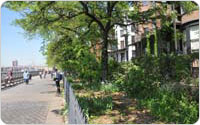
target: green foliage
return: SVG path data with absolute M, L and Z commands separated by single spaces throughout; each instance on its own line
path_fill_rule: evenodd
M 49 65 L 60 67 L 61 69 L 65 70 L 73 77 L 83 81 L 93 82 L 99 80 L 100 74 L 100 64 L 93 53 L 90 52 L 90 47 L 86 45 L 77 39 L 72 39 L 73 36 L 69 36 L 64 39 L 62 39 L 58 41 L 52 42 L 48 44 L 47 51 L 46 56 L 47 54 L 47 61 Z
M 149 96 L 151 97 L 156 87 L 158 87 L 160 84 L 160 77 L 161 77 L 159 73 L 158 62 L 156 58 L 149 56 L 145 56 L 145 58 L 143 58 L 141 57 L 134 60 L 133 59 L 133 65 L 130 70 L 126 75 L 123 87 L 125 90 L 129 95 L 134 95 L 136 98 L 139 93 L 140 97 L 141 98 L 145 98 Z M 149 93 L 149 91 L 152 91 L 152 93 Z
M 98 115 L 105 113 L 106 110 L 112 109 L 113 104 L 112 103 L 112 97 L 110 96 L 106 96 L 108 97 L 77 97 L 78 101 L 80 105 L 83 110 L 84 113 L 88 120 L 89 120 L 89 117 L 95 115 L 95 116 Z
M 147 41 L 146 39 L 147 43 L 147 48 L 146 49 L 147 55 L 150 55 L 151 54 L 150 41 L 150 34 L 149 32 L 146 36 Z
M 174 93 L 167 91 L 163 90 L 165 91 L 159 91 L 159 92 L 154 98 L 150 98 L 145 100 L 140 100 L 140 104 L 150 109 L 152 114 L 158 119 L 165 121 L 168 123 L 185 124 L 191 124 L 195 123 L 198 119 L 198 106 L 197 102 L 194 101 L 190 102 L 184 95 L 182 91 L 182 95 L 179 97 L 174 94 Z
M 103 81 L 107 80 L 108 68 L 107 64 L 108 60 L 108 55 L 107 51 L 108 45 L 111 40 L 108 40 L 112 37 L 111 32 L 116 24 L 119 23 L 123 24 L 125 20 L 124 14 L 129 13 L 129 2 L 107 1 L 73 1 L 47 1 L 43 2 L 39 1 L 15 2 L 9 1 L 11 2 L 6 2 L 4 6 L 10 9 L 21 13 L 24 15 L 22 18 L 15 20 L 15 23 L 21 27 L 31 36 L 38 34 L 47 41 L 57 41 L 57 39 L 64 39 L 68 36 L 72 35 L 71 39 L 79 39 L 80 42 L 84 42 L 85 45 L 88 45 L 88 43 L 95 43 L 101 40 L 103 47 L 102 45 L 101 71 L 102 79 Z M 97 77 L 98 73 L 92 71 L 83 69 L 84 74 L 80 74 L 81 77 L 85 79 L 88 78 L 89 82 L 92 77 Z M 91 57 L 84 56 L 88 59 L 82 61 L 83 63 L 87 63 Z M 67 60 L 64 58 L 59 56 L 63 60 Z M 72 61 L 76 65 L 78 62 Z
M 167 122 L 168 123 L 175 123 L 190 124 L 196 122 L 198 118 L 198 89 L 196 90 L 186 84 L 194 84 L 194 80 L 192 80 L 190 68 L 192 60 L 198 56 L 196 54 L 186 55 L 181 55 L 179 56 L 171 54 L 172 55 L 162 55 L 159 57 L 155 57 L 147 56 L 134 59 L 131 63 L 125 65 L 129 65 L 128 72 L 124 73 L 123 77 L 117 79 L 116 82 L 119 81 L 121 90 L 127 93 L 129 96 L 137 98 L 139 101 L 139 107 L 142 108 L 146 107 L 151 110 L 152 115 L 153 115 L 159 119 Z
M 198 10 L 199 8 L 197 3 L 188 1 L 181 1 L 179 4 L 181 5 L 185 13 L 190 13 L 195 10 Z
M 15 24 L 23 28 L 30 37 L 38 34 L 49 44 L 43 49 L 46 49 L 47 61 L 48 65 L 55 66 L 69 73 L 68 82 L 75 80 L 81 81 L 82 84 L 74 84 L 73 88 L 80 90 L 82 89 L 91 90 L 100 90 L 109 93 L 121 90 L 125 91 L 129 95 L 135 97 L 140 100 L 140 104 L 149 108 L 155 116 L 170 123 L 194 123 L 198 118 L 198 105 L 193 97 L 194 95 L 198 98 L 198 92 L 193 93 L 180 89 L 175 89 L 171 87 L 174 83 L 178 83 L 188 81 L 188 84 L 195 82 L 190 76 L 190 69 L 191 61 L 198 57 L 198 54 L 179 56 L 171 54 L 172 55 L 161 55 L 157 58 L 157 35 L 155 34 L 155 57 L 150 56 L 150 40 L 148 35 L 147 38 L 147 56 L 134 59 L 132 62 L 119 64 L 113 60 L 107 60 L 107 54 L 107 45 L 112 42 L 112 30 L 115 25 L 125 25 L 124 22 L 139 22 L 152 19 L 156 11 L 160 16 L 155 18 L 161 18 L 162 29 L 158 32 L 158 36 L 160 36 L 167 41 L 172 41 L 174 36 L 173 33 L 174 31 L 171 25 L 177 13 L 175 11 L 168 16 L 166 16 L 167 10 L 167 4 L 163 3 L 155 8 L 140 13 L 138 2 L 99 1 L 84 2 L 78 1 L 47 1 L 43 2 L 39 1 L 34 2 L 32 1 L 21 2 L 15 1 L 5 2 L 4 6 L 12 10 L 19 12 L 23 15 L 22 18 L 16 20 Z M 91 115 L 98 115 L 103 113 L 107 110 L 112 108 L 112 96 L 106 96 L 104 97 L 78 97 L 78 100 L 88 119 Z M 91 46 L 102 40 L 102 57 L 101 62 L 98 61 L 93 53 L 91 53 Z M 181 5 L 186 12 L 189 13 L 198 7 L 192 2 L 187 2 L 169 2 L 167 3 Z M 102 85 L 100 82 L 100 74 L 102 74 L 106 72 L 108 82 Z M 177 30 L 177 39 L 178 41 L 183 35 Z M 134 7 L 133 11 L 129 9 L 130 5 Z M 65 107 L 63 115 L 67 112 Z M 108 65 L 106 70 L 104 65 Z M 128 15 L 129 21 L 126 20 Z
M 86 46 L 90 44 L 94 45 L 98 41 L 102 41 L 102 46 L 101 71 L 102 81 L 108 80 L 107 76 L 108 72 L 108 55 L 107 51 L 109 43 L 112 44 L 112 31 L 114 26 L 117 25 L 125 26 L 124 22 L 128 22 L 132 23 L 139 22 L 146 20 L 151 20 L 155 12 L 159 12 L 160 16 L 155 18 L 165 18 L 161 20 L 167 20 L 169 24 L 171 20 L 167 19 L 165 15 L 167 11 L 166 5 L 150 8 L 146 11 L 139 11 L 140 6 L 139 2 L 135 2 L 113 1 L 68 1 L 34 1 L 36 2 L 30 1 L 23 2 L 21 1 L 10 1 L 5 3 L 4 2 L 4 6 L 23 15 L 22 18 L 15 20 L 15 24 L 23 28 L 27 34 L 31 37 L 35 35 L 40 35 L 45 41 L 52 42 L 59 41 L 63 41 L 70 36 L 71 41 L 77 41 L 77 39 Z M 91 79 L 91 77 L 98 78 L 98 73 L 93 70 L 89 74 L 90 70 L 83 69 L 86 74 L 80 74 L 81 77 Z M 67 70 L 73 69 L 73 65 L 77 65 L 79 63 L 73 60 L 69 63 L 64 62 L 60 62 L 59 67 L 65 70 L 67 68 L 63 65 L 70 65 Z M 55 65 L 54 60 L 67 60 L 62 56 L 58 56 L 55 58 L 49 58 L 54 61 L 48 61 L 48 64 Z M 89 62 L 90 57 L 82 61 Z M 148 43 L 147 52 L 150 52 Z M 134 7 L 134 9 L 130 9 L 130 6 Z M 77 44 L 78 47 L 81 44 Z M 60 50 L 59 54 L 62 53 Z M 61 49 L 63 47 L 58 47 Z M 90 74 L 95 74 L 91 76 Z M 71 53 L 68 55 L 71 56 Z M 129 18 L 128 20 L 127 15 Z M 90 56 L 87 52 L 86 55 L 88 54 Z
M 155 38 L 154 43 L 154 54 L 157 58 L 158 54 L 158 41 L 157 34 L 157 30 L 155 28 L 154 35 L 154 40 Z
M 67 103 L 65 103 L 63 108 L 61 110 L 60 114 L 64 116 L 66 116 L 68 112 L 68 107 Z
M 100 90 L 103 91 L 108 94 L 113 93 L 119 91 L 119 89 L 117 85 L 115 84 L 110 83 L 108 84 L 101 85 L 101 86 Z
M 187 78 L 191 76 L 190 66 L 191 64 L 190 56 L 186 55 L 182 56 L 177 56 L 179 57 L 175 58 L 175 61 L 176 65 L 175 63 L 176 75 L 176 80 L 179 81 L 185 78 Z
M 109 68 L 108 73 L 108 80 L 112 80 L 113 78 L 113 74 L 117 73 L 118 72 L 120 67 L 120 63 L 115 60 L 111 58 L 108 60 L 108 70 Z
M 73 83 L 75 84 L 71 84 L 73 89 L 76 90 L 80 90 L 84 89 L 84 85 L 81 83 Z M 71 81 L 70 83 L 72 83 Z
M 112 84 L 117 87 L 120 88 L 118 89 L 123 91 L 124 89 L 125 91 L 124 82 L 126 76 L 134 65 L 131 63 L 124 62 L 120 64 L 118 68 L 117 66 L 117 71 L 112 73 L 112 78 L 114 79 L 111 79 Z M 114 68 L 116 69 L 115 66 Z

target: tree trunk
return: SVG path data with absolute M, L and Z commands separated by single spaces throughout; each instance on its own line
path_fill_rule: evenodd
M 105 33 L 104 32 L 103 37 L 102 51 L 101 66 L 101 74 L 102 80 L 104 83 L 107 79 L 108 71 L 108 53 L 107 49 L 108 45 L 108 35 L 109 34 Z
M 174 36 L 175 48 L 175 53 L 177 53 L 177 38 L 176 31 L 177 33 L 176 28 L 176 18 L 174 18 L 173 21 L 174 32 Z M 175 4 L 173 4 L 173 11 L 176 12 L 175 8 Z

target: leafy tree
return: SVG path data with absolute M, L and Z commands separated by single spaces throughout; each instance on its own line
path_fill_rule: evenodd
M 145 17 L 147 16 L 142 16 L 142 12 L 138 17 L 139 10 L 137 8 L 138 2 L 121 2 L 115 1 L 99 2 L 101 1 L 95 2 L 82 1 L 66 2 L 60 2 L 62 1 L 57 2 L 53 1 L 49 2 L 29 2 L 6 2 L 5 5 L 8 8 L 18 12 L 22 13 L 23 17 L 16 20 L 16 24 L 21 26 L 29 35 L 40 34 L 44 38 L 51 41 L 53 33 L 65 35 L 69 33 L 69 31 L 77 35 L 82 39 L 87 38 L 85 39 L 90 40 L 95 37 L 99 38 L 102 42 L 102 56 L 101 61 L 102 79 L 103 81 L 107 79 L 108 69 L 108 45 L 110 40 L 112 28 L 116 25 L 128 26 L 138 22 L 138 20 L 146 20 L 140 17 Z M 134 11 L 129 11 L 132 6 L 136 8 Z M 151 15 L 150 11 L 145 14 L 146 15 Z M 87 33 L 88 38 L 84 37 Z M 128 19 L 129 16 L 132 20 Z M 123 22 L 128 22 L 126 24 Z M 94 32 L 94 34 L 90 34 Z
M 43 2 L 39 1 L 35 2 L 31 1 L 11 1 L 5 3 L 4 6 L 10 9 L 22 13 L 22 18 L 15 20 L 16 24 L 20 26 L 31 36 L 38 34 L 46 40 L 44 41 L 53 41 L 56 39 L 60 39 L 70 35 L 74 38 L 78 39 L 85 44 L 101 41 L 101 47 L 102 45 L 101 54 L 101 74 L 103 82 L 107 79 L 108 69 L 108 45 L 111 41 L 112 35 L 112 30 L 115 25 L 126 26 L 134 24 L 143 23 L 156 18 L 162 18 L 163 21 L 166 17 L 165 15 L 166 11 L 163 7 L 167 8 L 164 4 L 160 4 L 164 6 L 157 6 L 148 10 L 149 11 L 141 12 L 139 8 L 141 6 L 140 2 L 134 2 L 104 1 L 94 1 L 96 2 L 88 1 L 55 1 L 48 1 Z M 190 7 L 194 4 L 188 3 L 189 5 L 184 9 L 190 11 L 191 11 Z M 152 17 L 156 11 L 159 13 L 159 17 Z M 129 9 L 132 7 L 134 9 Z

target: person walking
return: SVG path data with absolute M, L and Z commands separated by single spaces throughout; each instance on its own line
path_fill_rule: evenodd
M 32 74 L 30 72 L 29 76 L 29 80 L 33 79 L 32 78 Z
M 60 79 L 61 81 L 60 76 L 62 74 L 58 73 L 57 69 L 55 69 L 54 78 L 54 80 L 56 84 L 57 89 L 57 93 L 60 94 L 61 90 L 60 92 Z
M 54 75 L 53 71 L 50 71 L 51 77 L 53 80 L 53 73 Z
M 42 79 L 42 72 L 39 72 L 40 79 Z
M 44 78 L 46 78 L 47 72 L 45 69 L 44 74 Z
M 23 74 L 24 81 L 27 85 L 29 82 L 29 73 L 26 69 L 25 72 Z
M 11 83 L 13 75 L 13 73 L 12 68 L 8 73 L 8 81 Z
M 7 75 L 5 79 L 5 83 L 8 84 L 6 83 L 11 83 L 12 82 L 12 78 L 13 74 L 11 69 L 10 71 L 7 72 Z

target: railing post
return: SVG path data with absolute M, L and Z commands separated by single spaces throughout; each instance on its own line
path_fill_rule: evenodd
M 69 124 L 87 124 L 87 121 L 78 102 L 78 100 L 76 98 L 75 94 L 73 93 L 73 89 L 71 87 L 70 82 L 69 84 L 66 77 L 64 77 L 64 85 L 65 95 L 65 99 L 68 105 L 68 120 Z
M 68 97 L 67 91 L 66 78 L 64 76 L 63 80 L 64 88 L 64 94 L 65 100 L 68 104 L 67 95 Z
M 1 73 L 1 89 L 3 89 L 7 87 L 13 86 L 24 82 L 23 76 L 23 72 L 17 71 L 19 72 L 13 72 L 13 74 L 12 78 L 8 84 L 6 77 L 7 76 L 7 72 L 6 74 L 5 72 Z M 39 75 L 39 71 L 31 71 L 30 74 L 31 72 L 32 76 L 36 76 Z

